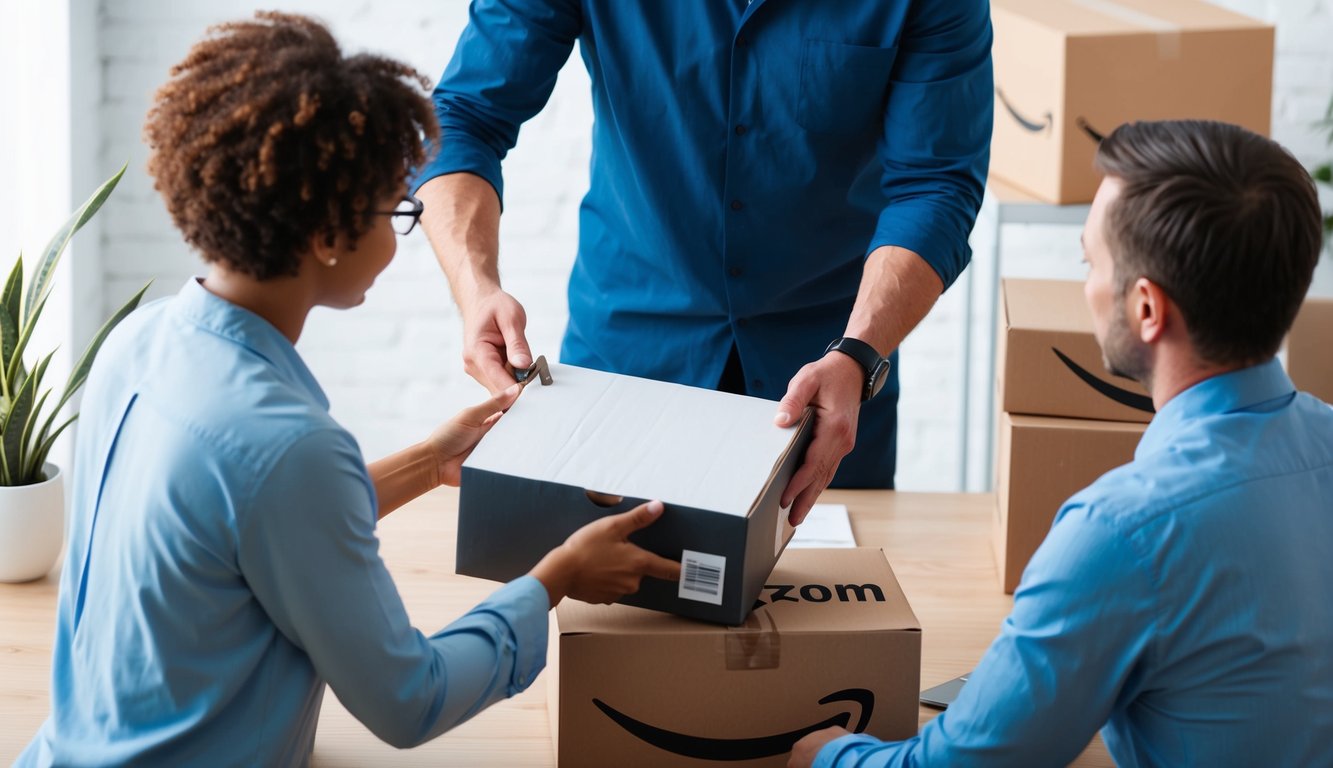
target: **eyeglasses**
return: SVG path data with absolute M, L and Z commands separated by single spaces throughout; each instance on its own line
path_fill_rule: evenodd
M 391 211 L 378 211 L 377 214 L 390 216 L 392 220 L 392 225 L 395 232 L 400 235 L 407 235 L 415 228 L 424 210 L 424 204 L 413 195 L 409 194 Z

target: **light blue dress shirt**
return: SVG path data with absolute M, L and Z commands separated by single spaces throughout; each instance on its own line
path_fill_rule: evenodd
M 1257 366 L 1205 380 L 1175 397 L 1157 413 L 1140 442 L 1133 462 L 1109 473 L 1066 502 L 1023 576 L 1010 617 L 953 704 L 911 740 L 885 744 L 863 734 L 831 741 L 818 755 L 816 766 L 1063 766 L 1079 754 L 1099 727 L 1112 756 L 1120 766 L 1333 766 L 1333 423 L 1333 407 L 1295 389 L 1276 359 Z
M 77 446 L 66 554 L 59 593 L 52 682 L 52 714 L 18 761 L 19 766 L 194 765 L 291 765 L 309 762 L 326 681 L 351 713 L 382 739 L 400 748 L 427 741 L 497 700 L 523 690 L 545 665 L 548 597 L 538 580 L 526 576 L 503 587 L 469 613 L 429 638 L 413 628 L 378 551 L 375 490 L 354 439 L 330 417 L 325 396 L 290 342 L 266 321 L 207 292 L 193 279 L 177 295 L 139 309 L 107 341 L 89 377 Z
M 829 342 L 843 334 L 862 275 L 865 256 L 880 246 L 897 245 L 920 254 L 947 288 L 970 261 L 968 238 L 980 205 L 989 155 L 993 106 L 989 4 L 983 0 L 753 0 L 475 0 L 466 28 L 434 95 L 442 133 L 438 156 L 418 173 L 418 183 L 451 171 L 477 174 L 503 194 L 501 161 L 517 141 L 520 126 L 543 108 L 576 41 L 591 81 L 593 121 L 590 187 L 580 206 L 578 253 L 568 285 L 569 317 L 560 360 L 596 369 L 710 388 L 717 386 L 733 344 L 740 355 L 748 394 L 777 400 L 801 366 L 822 356 Z M 884 487 L 893 483 L 897 365 L 883 391 L 861 409 L 858 448 L 839 465 L 838 486 Z

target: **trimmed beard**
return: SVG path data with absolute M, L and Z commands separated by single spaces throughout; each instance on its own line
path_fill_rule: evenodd
M 1123 296 L 1117 303 L 1122 311 L 1114 313 L 1105 341 L 1102 345 L 1103 363 L 1111 374 L 1138 381 L 1146 387 L 1150 387 L 1151 367 L 1149 363 L 1149 348 L 1135 337 L 1130 328 L 1126 314 L 1123 309 Z

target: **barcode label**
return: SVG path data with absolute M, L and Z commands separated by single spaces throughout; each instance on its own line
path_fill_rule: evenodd
M 722 556 L 685 550 L 682 553 L 682 570 L 678 594 L 679 598 L 720 605 L 722 603 L 726 558 Z

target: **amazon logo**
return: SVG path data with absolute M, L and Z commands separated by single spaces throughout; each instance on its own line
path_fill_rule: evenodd
M 1084 132 L 1090 139 L 1099 144 L 1104 140 L 1105 134 L 1092 127 L 1090 123 L 1080 115 L 1075 121 L 1078 128 Z
M 1053 346 L 1051 349 L 1061 362 L 1079 378 L 1099 393 L 1113 401 L 1131 408 L 1154 415 L 1155 411 L 1151 398 L 1145 395 L 1130 391 L 1104 380 L 1086 370 Z
M 1009 115 L 1025 130 L 1032 133 L 1038 133 L 1049 131 L 1053 124 L 1053 116 L 1051 111 L 1046 111 L 1040 121 L 1033 120 L 1018 111 L 1005 96 L 1002 90 L 997 85 L 995 92 L 998 99 Z
M 831 586 L 819 584 L 808 584 L 800 586 L 784 584 L 766 584 L 763 589 L 771 592 L 766 603 L 762 592 L 754 604 L 755 609 L 780 602 L 805 602 L 824 603 L 836 600 L 840 602 L 867 602 L 868 598 L 873 598 L 873 602 L 884 602 L 885 598 L 881 587 L 876 584 L 836 584 Z
M 1012 119 L 1025 130 L 1031 133 L 1039 133 L 1048 132 L 1052 127 L 1054 122 L 1052 111 L 1046 110 L 1038 121 L 1021 112 L 1010 102 L 1001 89 L 997 85 L 995 92 L 998 100 Z M 1090 122 L 1080 115 L 1075 120 L 1076 126 L 1087 136 L 1097 144 L 1105 138 L 1105 134 L 1092 126 Z
M 666 752 L 696 759 L 720 761 L 737 761 L 761 759 L 790 753 L 795 743 L 811 733 L 834 726 L 841 727 L 855 733 L 864 732 L 873 711 L 874 697 L 872 690 L 849 688 L 832 693 L 820 699 L 818 705 L 846 702 L 860 711 L 853 728 L 852 724 L 852 706 L 818 722 L 790 731 L 761 737 L 726 739 L 695 736 L 679 733 L 645 723 L 617 710 L 599 699 L 593 698 L 592 703 L 607 717 L 638 739 Z

